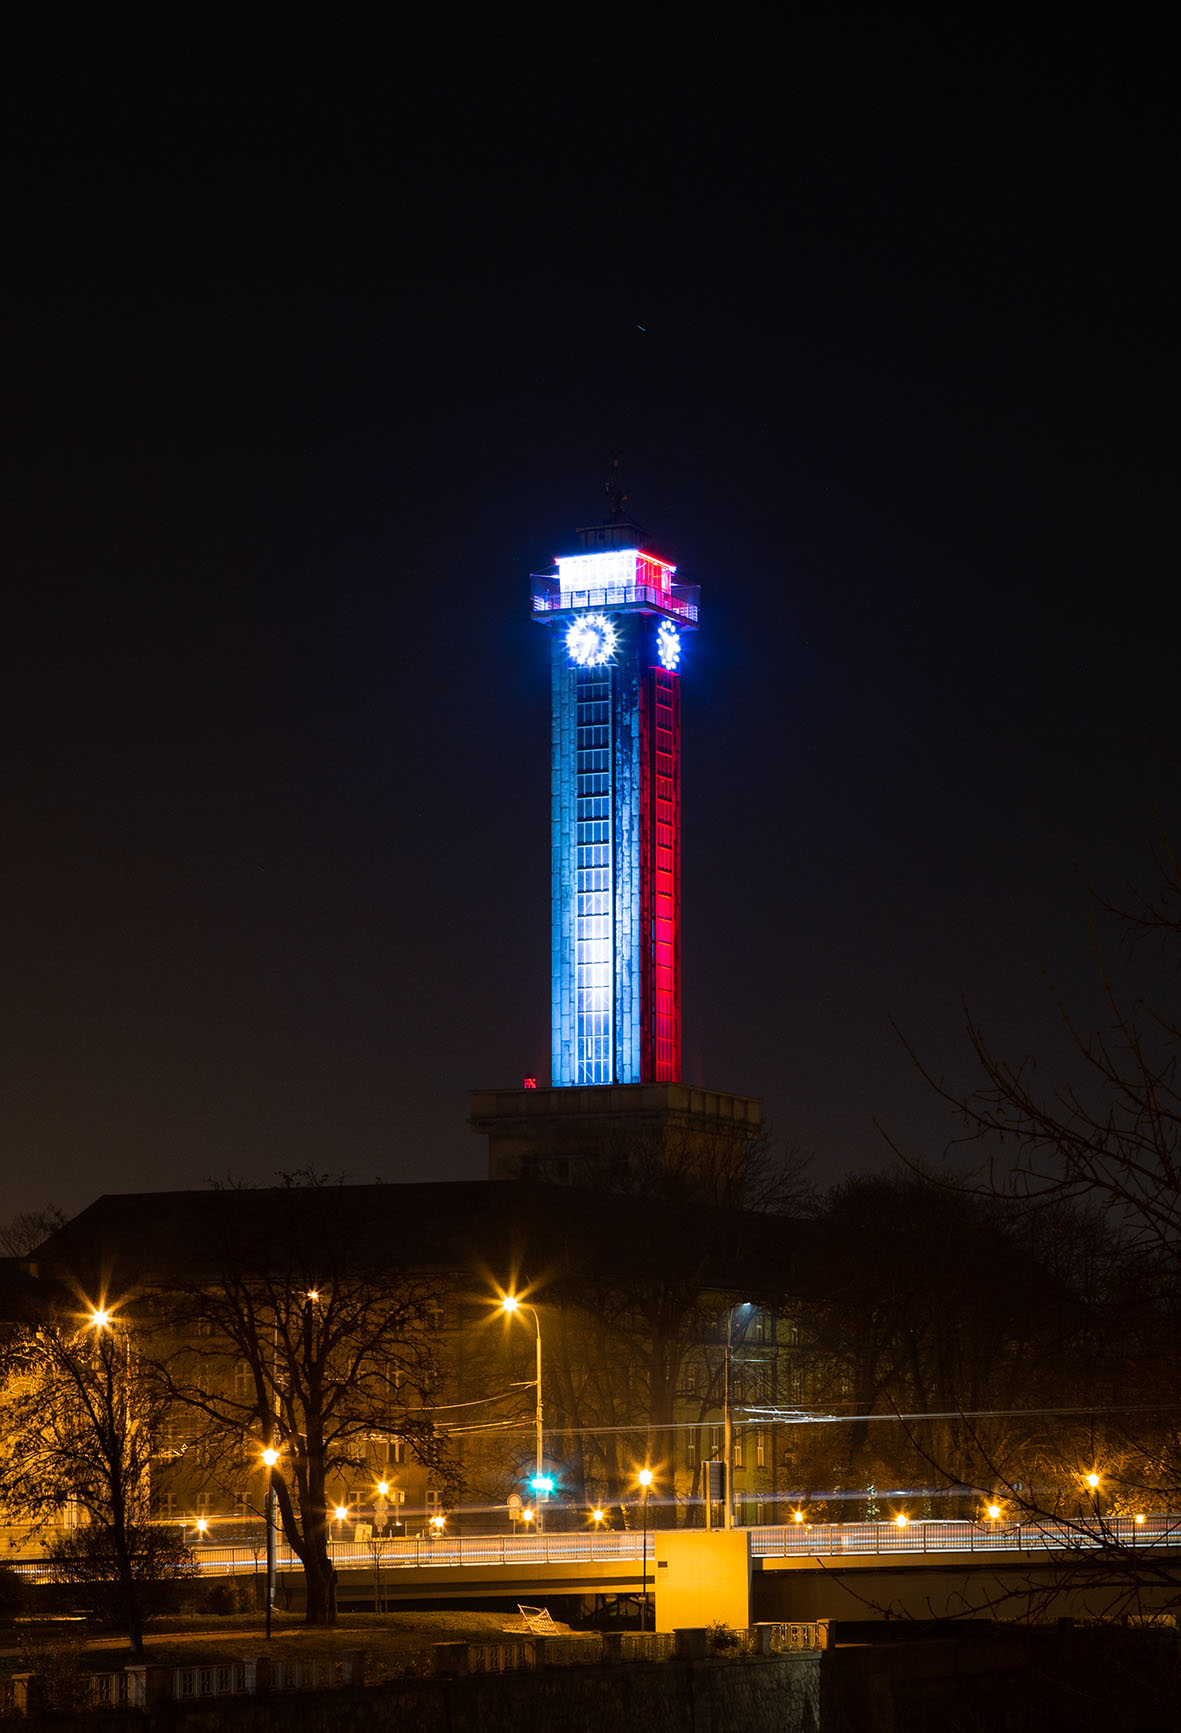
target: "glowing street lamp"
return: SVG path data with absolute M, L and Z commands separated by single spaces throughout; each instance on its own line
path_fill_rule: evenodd
M 595 1508 L 591 1513 L 591 1519 L 597 1527 L 601 1527 L 605 1519 L 605 1511 L 601 1508 Z
M 440 1513 L 430 1517 L 430 1526 L 434 1530 L 435 1538 L 440 1538 L 443 1532 L 446 1519 L 445 1515 Z
M 793 1522 L 797 1524 L 803 1524 L 805 1519 L 803 1509 L 796 1509 L 793 1513 Z
M 1000 1518 L 1001 1512 L 1001 1508 L 998 1503 L 993 1502 L 988 1505 L 986 1509 L 987 1518 L 994 1522 Z
M 894 1521 L 895 1525 L 901 1529 L 906 1527 L 909 1521 L 908 1516 L 904 1513 L 900 1512 L 895 1516 Z
M 279 1460 L 279 1450 L 273 1445 L 263 1447 L 260 1453 L 261 1460 L 267 1471 L 267 1488 L 264 1502 L 266 1547 L 265 1635 L 267 1640 L 271 1639 L 272 1611 L 275 1597 L 276 1579 L 274 1467 Z
M 539 1315 L 533 1306 L 510 1294 L 503 1297 L 500 1309 L 509 1316 L 525 1311 L 531 1314 L 534 1322 L 536 1339 L 536 1364 L 535 1377 L 536 1399 L 535 1422 L 535 1474 L 531 1484 L 537 1498 L 537 1529 L 541 1529 L 541 1496 L 552 1489 L 552 1481 L 544 1473 L 544 1446 L 542 1368 L 542 1340 Z
M 725 1500 L 723 1526 L 726 1531 L 733 1528 L 733 1430 L 731 1365 L 732 1355 L 732 1337 L 734 1314 L 750 1310 L 750 1302 L 740 1302 L 730 1308 L 727 1314 L 727 1326 L 724 1368 L 724 1447 L 725 1473 Z
M 532 1508 L 526 1507 L 521 1511 L 521 1520 L 525 1523 L 530 1523 L 534 1521 L 535 1514 Z
M 199 1538 L 203 1540 L 207 1533 L 209 1525 L 207 1520 L 203 1515 L 196 1519 L 195 1525 Z
M 637 1473 L 637 1480 L 642 1490 L 642 1570 L 641 1631 L 646 1630 L 647 1568 L 647 1536 L 648 1494 L 654 1478 L 652 1471 L 646 1466 Z

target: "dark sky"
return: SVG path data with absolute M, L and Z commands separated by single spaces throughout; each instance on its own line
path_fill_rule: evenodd
M 528 579 L 601 513 L 609 457 L 621 453 L 633 512 L 704 600 L 684 672 L 685 1076 L 760 1097 L 779 1132 L 814 1153 L 821 1182 L 883 1161 L 876 1114 L 919 1156 L 937 1154 L 949 1132 L 889 1026 L 893 1014 L 936 1068 L 962 1075 L 961 994 L 1013 1054 L 1055 1039 L 1041 969 L 1088 1002 L 1084 875 L 1108 889 L 1141 872 L 1154 809 L 1175 811 L 1177 369 L 1169 9 L 1136 5 L 972 13 L 957 7 L 793 8 L 647 22 L 631 10 L 223 6 L 94 8 L 46 4 L 9 21 L 3 105 L 15 139 L 5 184 L 2 967 L 0 971 L 0 1220 L 27 1206 L 311 1166 L 363 1180 L 480 1177 L 483 1150 L 465 1124 L 466 1090 L 548 1073 L 548 639 L 528 618 Z

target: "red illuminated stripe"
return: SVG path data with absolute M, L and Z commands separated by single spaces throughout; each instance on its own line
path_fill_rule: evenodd
M 643 1081 L 680 1081 L 681 1045 L 679 916 L 680 906 L 680 682 L 677 675 L 656 666 L 648 670 L 642 683 L 640 714 L 641 781 L 640 822 L 641 927 L 641 1068 Z

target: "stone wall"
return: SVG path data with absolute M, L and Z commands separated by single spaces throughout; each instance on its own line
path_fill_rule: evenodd
M 815 1652 L 766 1658 L 562 1667 L 538 1672 L 463 1676 L 323 1692 L 227 1697 L 192 1703 L 161 1703 L 145 1710 L 53 1716 L 55 1733 L 285 1733 L 445 1733 L 634 1733 L 638 1725 L 647 1733 L 819 1733 L 819 1655 Z
M 1176 1633 L 1110 1626 L 1067 1628 L 996 1627 L 938 1640 L 899 1640 L 827 1650 L 822 1665 L 822 1727 L 825 1733 L 932 1733 L 1004 1733 L 1175 1733 L 1181 1721 L 1181 1644 Z

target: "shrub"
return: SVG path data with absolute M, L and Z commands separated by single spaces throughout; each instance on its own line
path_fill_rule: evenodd
M 25 1611 L 29 1600 L 28 1586 L 24 1580 L 12 1567 L 0 1564 L 0 1618 L 11 1619 Z
M 128 1585 L 121 1580 L 114 1533 L 108 1526 L 94 1522 L 52 1542 L 48 1554 L 50 1575 L 54 1581 L 71 1585 L 76 1602 L 101 1623 L 114 1629 L 128 1626 L 130 1612 Z M 179 1529 L 132 1523 L 126 1531 L 134 1595 L 142 1622 L 177 1610 L 185 1585 L 197 1574 L 192 1549 L 186 1545 Z

